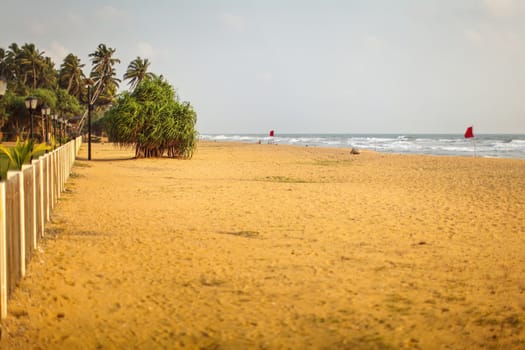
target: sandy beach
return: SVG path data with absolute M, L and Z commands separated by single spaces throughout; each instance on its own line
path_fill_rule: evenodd
M 93 161 L 87 162 L 87 145 L 83 146 L 66 188 L 46 228 L 46 237 L 28 268 L 28 274 L 10 300 L 8 318 L 2 322 L 0 349 L 282 349 L 525 349 L 525 160 L 378 154 L 371 151 L 352 156 L 348 149 L 340 149 L 228 143 L 200 143 L 192 160 L 154 159 L 131 160 L 132 152 L 116 149 L 110 144 L 93 144 Z

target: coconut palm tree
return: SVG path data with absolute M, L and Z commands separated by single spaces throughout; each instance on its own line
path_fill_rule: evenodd
M 60 83 L 60 87 L 66 90 L 70 94 L 76 97 L 80 100 L 85 78 L 85 75 L 82 69 L 85 65 L 81 63 L 79 58 L 73 54 L 71 52 L 64 60 L 60 68 L 59 79 Z
M 149 59 L 142 59 L 141 57 L 137 57 L 135 60 L 131 61 L 124 76 L 124 80 L 129 80 L 128 84 L 130 85 L 130 89 L 134 90 L 137 85 L 143 80 L 150 79 L 154 77 L 153 73 L 147 71 L 150 65 Z
M 27 44 L 27 43 L 22 46 L 20 61 L 25 77 L 24 81 L 26 81 L 29 77 L 32 81 L 32 88 L 36 89 L 39 78 L 42 74 L 42 71 L 45 65 L 45 61 L 44 52 L 38 50 L 34 44 Z
M 94 91 L 91 93 L 90 104 L 95 106 L 95 102 L 102 96 L 103 98 L 98 101 L 104 104 L 110 104 L 115 98 L 119 84 L 122 81 L 116 77 L 116 71 L 113 65 L 120 63 L 120 59 L 112 57 L 116 50 L 112 48 L 108 48 L 105 44 L 99 44 L 96 51 L 90 54 L 91 60 L 93 65 L 91 70 L 89 79 L 85 79 L 88 84 L 94 86 Z M 86 109 L 79 123 L 79 129 L 81 129 L 84 125 L 88 112 Z
M 26 81 L 25 82 L 26 76 L 22 72 L 22 67 L 21 63 L 22 51 L 16 43 L 12 43 L 5 52 L 5 55 L 3 67 L 3 74 L 11 84 L 10 85 L 12 90 L 19 94 L 23 95 L 27 94 L 27 90 L 25 85 Z
M 7 52 L 5 49 L 1 48 L 0 49 L 0 76 L 4 76 L 6 73 L 8 67 L 7 60 Z
M 55 65 L 51 58 L 46 56 L 42 63 L 41 71 L 39 77 L 37 86 L 43 88 L 54 90 L 57 88 L 58 76 L 58 72 L 55 68 Z
M 120 63 L 120 59 L 112 57 L 116 50 L 112 48 L 108 48 L 105 44 L 99 44 L 96 51 L 90 54 L 93 66 L 89 77 L 94 81 L 95 91 L 92 97 L 92 104 L 104 90 L 111 90 L 112 86 L 118 88 L 121 79 L 116 78 L 116 71 L 114 65 Z
M 11 76 L 5 76 L 9 79 L 20 80 L 21 76 L 21 66 L 20 62 L 21 54 L 21 50 L 16 43 L 12 43 L 8 48 L 5 59 L 7 72 L 3 72 L 6 74 Z

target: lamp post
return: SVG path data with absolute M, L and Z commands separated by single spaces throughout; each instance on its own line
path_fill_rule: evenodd
M 54 114 L 51 117 L 52 124 L 53 130 L 53 137 L 55 140 L 55 146 L 56 144 L 56 124 L 57 116 L 58 115 Z
M 7 81 L 5 77 L 1 76 L 0 77 L 0 99 L 5 95 L 7 88 Z
M 88 97 L 88 160 L 91 160 L 91 115 L 93 107 L 91 99 L 92 98 L 91 93 L 91 86 L 90 83 L 87 87 Z
M 66 118 L 62 118 L 62 122 L 61 131 L 63 143 L 65 141 L 66 135 L 66 130 L 67 122 Z
M 44 139 L 47 145 L 48 141 L 48 136 L 49 130 L 47 121 L 48 121 L 50 114 L 50 107 L 45 104 L 41 107 L 42 121 L 42 126 L 44 133 Z
M 64 123 L 64 119 L 62 118 L 58 118 L 58 136 L 60 139 L 60 146 L 62 146 L 62 126 Z
M 30 96 L 25 99 L 25 105 L 28 110 L 29 110 L 30 114 L 30 138 L 32 141 L 33 137 L 33 113 L 36 109 L 38 102 L 37 98 L 32 96 Z

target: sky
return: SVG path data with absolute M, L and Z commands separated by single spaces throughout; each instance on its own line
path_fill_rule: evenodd
M 122 60 L 116 71 L 121 79 L 130 61 L 138 56 L 151 60 L 150 71 L 165 77 L 175 88 L 181 99 L 194 105 L 198 117 L 197 128 L 201 134 L 216 133 L 266 133 L 273 128 L 277 133 L 461 133 L 472 124 L 478 133 L 525 133 L 525 0 L 276 0 L 179 0 L 35 1 L 1 0 L 0 47 L 7 49 L 11 43 L 33 43 L 59 66 L 67 54 L 74 53 L 86 64 L 85 73 L 89 74 L 91 66 L 89 55 L 101 43 L 116 49 L 115 57 Z M 120 90 L 128 89 L 124 81 Z

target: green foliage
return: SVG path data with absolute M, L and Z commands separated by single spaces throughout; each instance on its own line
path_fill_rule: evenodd
M 71 53 L 63 60 L 60 68 L 59 77 L 59 84 L 60 88 L 65 89 L 68 94 L 70 94 L 80 100 L 83 95 L 85 88 L 84 86 L 85 76 L 82 69 L 85 65 L 81 63 L 81 61 L 78 57 Z
M 54 91 L 49 89 L 41 88 L 37 88 L 39 89 L 35 89 L 32 93 L 32 96 L 36 97 L 38 100 L 38 104 L 36 112 L 35 110 L 35 115 L 40 115 L 40 108 L 45 104 L 46 104 L 53 110 L 55 110 L 57 102 L 57 97 Z
M 8 89 L 13 90 L 20 95 L 26 95 L 32 90 L 39 88 L 46 88 L 55 89 L 58 74 L 50 57 L 45 56 L 43 51 L 40 51 L 33 43 L 27 43 L 20 47 L 16 43 L 12 43 L 7 50 L 0 49 L 0 73 L 4 75 L 8 80 Z
M 126 92 L 121 94 L 115 105 L 110 110 L 106 118 L 107 129 L 110 140 L 115 142 L 122 146 L 135 148 L 135 154 L 137 158 L 148 157 L 159 157 L 164 156 L 180 158 L 191 158 L 196 144 L 197 133 L 195 129 L 196 113 L 188 102 L 179 103 L 172 86 L 161 77 L 154 77 L 140 82 L 132 93 Z
M 116 77 L 116 69 L 113 67 L 120 62 L 120 59 L 113 57 L 116 51 L 116 49 L 108 47 L 104 44 L 99 44 L 96 51 L 88 55 L 90 56 L 93 65 L 90 76 L 94 84 L 95 90 L 93 95 L 97 100 L 99 97 L 105 101 L 103 104 L 111 103 L 116 95 L 117 89 L 121 80 Z
M 7 177 L 7 173 L 9 169 L 9 160 L 6 155 L 0 154 L 0 180 L 5 180 Z
M 55 136 L 52 135 L 50 136 L 49 149 L 52 150 L 56 149 L 57 145 L 57 141 L 55 137 Z
M 115 101 L 121 80 L 117 78 L 115 66 L 121 62 L 115 55 L 116 50 L 104 44 L 99 44 L 94 52 L 89 55 L 92 65 L 88 79 L 82 70 L 85 66 L 78 57 L 71 53 L 65 57 L 60 67 L 55 68 L 55 62 L 33 43 L 26 43 L 21 46 L 13 42 L 7 49 L 0 48 L 0 73 L 8 79 L 8 92 L 0 102 L 0 126 L 7 135 L 28 135 L 30 126 L 30 115 L 25 106 L 24 99 L 30 95 L 37 97 L 39 101 L 33 125 L 38 135 L 43 128 L 43 120 L 40 116 L 40 107 L 46 103 L 51 109 L 51 114 L 62 116 L 73 116 L 83 114 L 78 127 L 83 128 L 87 114 L 87 106 L 81 106 L 82 101 L 87 104 L 87 84 L 91 85 L 91 103 L 94 108 L 92 118 L 97 127 L 106 126 L 114 131 L 115 140 L 122 144 L 132 144 L 137 146 L 137 156 L 160 156 L 167 153 L 171 157 L 190 158 L 195 147 L 196 134 L 195 128 L 196 114 L 189 103 L 179 103 L 172 87 L 161 77 L 149 72 L 150 60 L 138 57 L 130 63 L 124 77 L 134 90 L 133 95 L 122 95 L 119 102 L 128 105 L 117 107 L 122 109 L 122 116 L 109 118 L 97 123 L 97 116 L 102 115 Z M 114 125 L 126 126 L 130 131 L 118 130 Z M 148 81 L 156 81 L 151 85 L 140 83 Z M 118 120 L 117 124 L 112 123 Z
M 12 169 L 21 170 L 24 164 L 29 164 L 34 156 L 38 156 L 42 154 L 47 150 L 52 149 L 44 143 L 39 144 L 35 144 L 33 140 L 27 140 L 24 142 L 22 144 L 18 138 L 15 147 L 8 147 L 0 144 L 0 153 L 8 157 L 9 163 L 9 168 Z
M 130 85 L 131 90 L 134 90 L 139 83 L 143 80 L 152 79 L 155 74 L 148 72 L 148 70 L 150 63 L 148 59 L 143 59 L 140 57 L 138 57 L 130 63 L 124 76 L 124 80 L 129 80 L 128 84 Z
M 83 109 L 80 104 L 77 98 L 67 93 L 67 91 L 63 89 L 57 89 L 56 94 L 56 110 L 59 115 L 72 116 L 78 115 L 82 113 Z
M 6 128 L 13 131 L 18 132 L 22 130 L 26 124 L 29 125 L 29 113 L 25 106 L 25 96 L 17 96 L 13 91 L 8 91 L 4 97 L 0 102 L 0 121 L 1 125 L 7 124 Z

